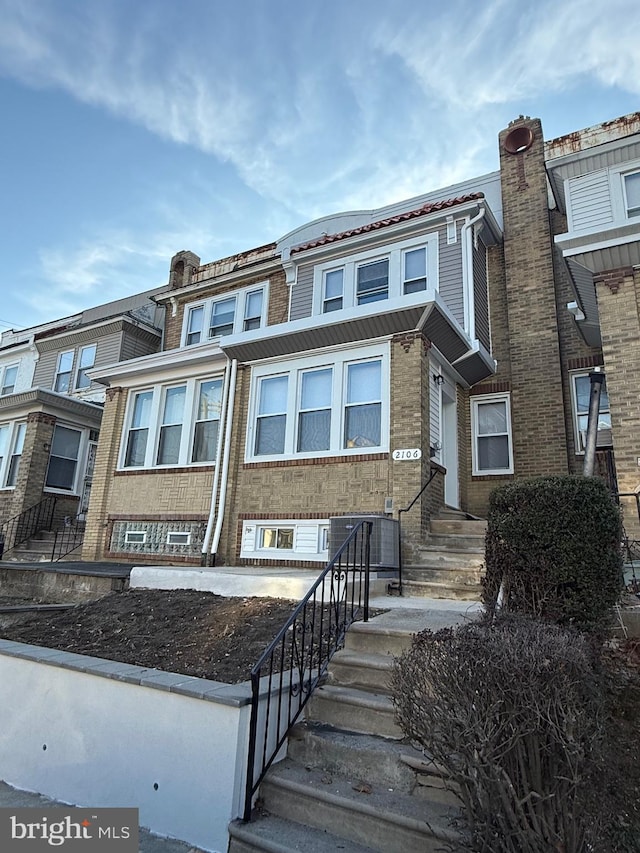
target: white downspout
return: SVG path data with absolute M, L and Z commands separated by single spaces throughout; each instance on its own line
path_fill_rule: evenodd
M 226 485 L 230 452 L 230 434 L 233 417 L 233 409 L 235 397 L 235 385 L 237 370 L 237 360 L 233 359 L 226 373 L 222 405 L 220 429 L 209 515 L 202 548 L 203 560 L 205 564 L 212 541 L 212 536 L 216 514 L 216 499 L 221 478 L 222 484 L 220 495 L 220 501 L 212 551 L 215 554 L 219 540 L 224 510 L 224 504 L 226 496 Z M 222 466 L 220 463 L 223 456 Z
M 479 212 L 474 218 L 462 224 L 461 231 L 461 241 L 464 247 L 465 285 L 465 321 L 466 331 L 471 341 L 475 341 L 475 304 L 473 288 L 473 265 L 472 242 L 471 242 L 473 226 L 485 217 L 486 207 L 481 207 Z M 469 232 L 469 238 L 467 238 L 467 232 Z

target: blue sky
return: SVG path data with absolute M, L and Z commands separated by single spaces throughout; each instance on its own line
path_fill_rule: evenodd
M 3 121 L 0 136 L 0 261 L 2 269 L 0 329 L 24 327 L 166 283 L 171 255 L 184 248 L 194 251 L 206 262 L 274 240 L 308 220 L 340 210 L 375 207 L 497 169 L 497 132 L 520 114 L 540 116 L 547 139 L 640 109 L 640 5 L 634 0 L 373 0 L 0 0 L 0 99 Z

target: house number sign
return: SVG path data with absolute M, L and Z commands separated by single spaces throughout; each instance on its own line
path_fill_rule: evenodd
M 392 455 L 393 461 L 419 460 L 422 456 L 422 450 L 417 448 L 413 449 L 398 449 L 393 451 Z

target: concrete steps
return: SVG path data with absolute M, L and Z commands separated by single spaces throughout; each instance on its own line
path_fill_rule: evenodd
M 56 538 L 55 532 L 42 530 L 38 533 L 23 543 L 9 550 L 3 559 L 7 562 L 23 562 L 27 563 L 50 562 Z M 74 549 L 59 560 L 78 560 L 78 549 L 83 545 L 84 531 L 72 532 L 65 528 L 59 533 L 59 537 L 64 535 L 64 549 Z
M 445 611 L 429 612 L 407 609 L 400 620 L 390 612 L 365 623 L 354 623 L 347 633 L 345 647 L 333 658 L 326 683 L 317 689 L 307 706 L 306 719 L 290 733 L 286 760 L 272 767 L 261 785 L 258 804 L 251 822 L 231 824 L 229 853 L 290 853 L 302 850 L 320 853 L 339 850 L 386 853 L 434 853 L 460 837 L 450 825 L 460 805 L 443 770 L 406 740 L 396 723 L 388 684 L 395 657 L 408 646 L 414 633 L 428 625 L 435 629 L 465 619 L 463 615 Z

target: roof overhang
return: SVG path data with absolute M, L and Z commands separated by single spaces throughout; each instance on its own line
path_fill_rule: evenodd
M 583 234 L 574 232 L 557 235 L 554 242 L 562 251 L 563 257 L 575 261 L 593 273 L 624 267 L 640 265 L 640 220 L 636 218 L 622 224 L 616 224 Z
M 199 372 L 222 369 L 226 364 L 227 358 L 216 341 L 202 344 L 159 352 L 122 362 L 118 362 L 88 371 L 87 375 L 93 380 L 107 386 L 118 385 L 125 387 L 138 385 L 143 381 L 152 381 L 170 374 L 173 379 L 188 378 Z
M 9 417 L 19 417 L 35 411 L 47 413 L 56 417 L 79 421 L 88 426 L 99 428 L 103 411 L 102 405 L 86 401 L 46 389 L 36 387 L 23 392 L 4 396 L 0 398 L 0 418 Z
M 219 345 L 229 358 L 248 363 L 296 355 L 320 349 L 332 348 L 390 336 L 411 331 L 422 331 L 449 363 L 454 364 L 466 381 L 468 375 L 475 383 L 495 372 L 495 362 L 477 343 L 470 341 L 436 290 L 428 290 L 423 292 L 317 316 L 313 316 L 223 338 Z

